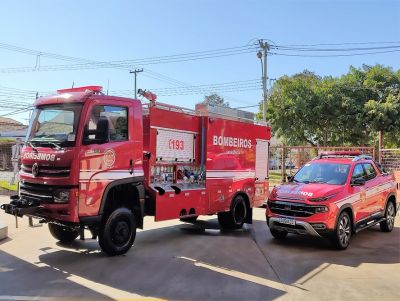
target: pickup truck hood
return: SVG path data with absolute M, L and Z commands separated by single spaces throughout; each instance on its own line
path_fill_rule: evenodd
M 343 190 L 343 186 L 339 185 L 333 185 L 321 183 L 307 183 L 309 184 L 292 182 L 292 183 L 283 184 L 275 187 L 272 195 L 274 195 L 278 198 L 283 198 L 298 199 L 300 200 L 308 198 L 316 198 L 323 197 L 334 194 L 338 193 Z

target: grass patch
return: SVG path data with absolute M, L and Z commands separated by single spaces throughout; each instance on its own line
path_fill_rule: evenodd
M 0 189 L 10 190 L 13 191 L 17 191 L 17 184 L 11 185 L 10 184 L 8 181 L 4 180 L 0 180 Z

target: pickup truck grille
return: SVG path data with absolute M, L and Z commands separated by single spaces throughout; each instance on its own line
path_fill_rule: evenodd
M 271 212 L 277 214 L 288 216 L 299 217 L 308 217 L 316 213 L 315 210 L 315 206 L 308 205 L 300 203 L 279 201 L 268 201 L 268 206 Z
M 39 166 L 39 172 L 37 176 L 38 177 L 67 177 L 70 175 L 70 171 L 69 167 L 44 166 L 42 165 L 43 166 Z M 25 164 L 21 166 L 22 171 L 29 174 L 32 174 L 32 165 L 25 165 Z
M 29 201 L 32 201 L 42 203 L 52 203 L 54 202 L 54 198 L 53 194 L 55 189 L 51 186 L 39 184 L 28 183 L 24 183 L 20 182 L 19 187 L 20 197 L 25 199 Z

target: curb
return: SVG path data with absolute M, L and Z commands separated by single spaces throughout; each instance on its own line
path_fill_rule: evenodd
M 5 225 L 0 221 L 0 240 L 6 239 L 8 236 L 8 227 Z

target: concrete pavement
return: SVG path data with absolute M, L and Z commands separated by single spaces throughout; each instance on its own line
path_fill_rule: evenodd
M 278 242 L 271 237 L 264 222 L 264 210 L 255 208 L 254 223 L 239 231 L 231 232 L 221 232 L 215 217 L 202 220 L 194 226 L 174 221 L 155 223 L 148 216 L 145 221 L 145 230 L 138 232 L 134 247 L 123 257 L 105 257 L 94 240 L 76 241 L 70 245 L 61 245 L 54 240 L 49 233 L 46 225 L 38 228 L 29 228 L 27 219 L 22 220 L 18 229 L 14 228 L 14 218 L 0 213 L 0 219 L 9 224 L 9 238 L 0 242 L 0 300 L 71 300 L 122 300 L 156 299 L 199 300 L 318 300 L 325 298 L 331 300 L 400 300 L 400 218 L 397 219 L 395 230 L 391 233 L 380 233 L 379 227 L 361 232 L 354 237 L 348 250 L 342 251 L 332 250 L 326 241 L 307 237 L 290 235 L 286 241 Z

